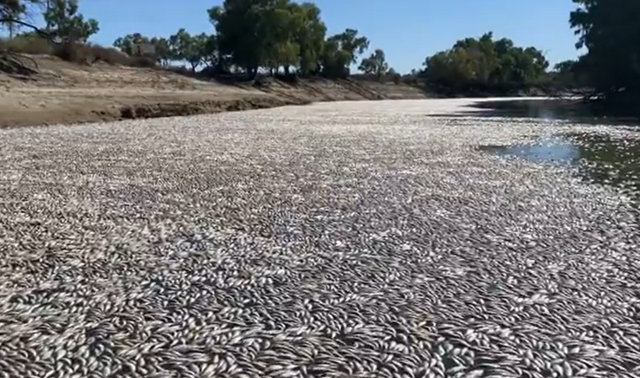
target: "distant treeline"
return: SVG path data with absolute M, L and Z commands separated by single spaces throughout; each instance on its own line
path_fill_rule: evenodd
M 212 33 L 191 34 L 183 27 L 171 36 L 146 36 L 135 31 L 114 41 L 112 48 L 87 44 L 88 39 L 100 30 L 98 20 L 84 18 L 78 10 L 78 0 L 0 0 L 0 21 L 13 37 L 3 39 L 2 45 L 8 50 L 31 53 L 54 53 L 69 60 L 102 60 L 112 63 L 167 67 L 185 65 L 193 72 L 210 75 L 242 74 L 251 79 L 259 73 L 291 75 L 297 77 L 322 76 L 328 78 L 345 78 L 351 75 L 350 67 L 357 66 L 360 71 L 379 80 L 391 78 L 395 81 L 425 86 L 428 90 L 445 95 L 494 95 L 539 90 L 561 92 L 580 90 L 586 97 L 628 108 L 640 95 L 640 25 L 640 0 L 573 0 L 577 8 L 569 16 L 569 24 L 578 35 L 577 47 L 585 47 L 587 53 L 576 60 L 563 62 L 551 67 L 543 52 L 535 47 L 520 47 L 508 38 L 495 38 L 491 32 L 475 38 L 468 38 L 455 42 L 450 49 L 426 57 L 421 67 L 402 76 L 389 66 L 383 49 L 375 48 L 369 53 L 372 43 L 355 28 L 329 36 L 319 8 L 312 2 L 300 3 L 289 0 L 225 0 L 222 5 L 205 10 L 212 25 Z M 46 36 L 30 29 L 23 21 L 34 19 L 35 13 L 44 19 Z M 153 54 L 140 51 L 139 46 L 153 46 Z M 52 38 L 57 44 L 43 43 L 42 38 Z

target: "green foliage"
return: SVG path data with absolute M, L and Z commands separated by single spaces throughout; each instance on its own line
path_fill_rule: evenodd
M 357 61 L 357 58 L 365 52 L 369 45 L 369 41 L 366 37 L 358 36 L 358 31 L 354 29 L 347 29 L 343 32 L 335 35 L 328 38 L 325 43 L 324 54 L 322 55 L 321 64 L 323 74 L 328 77 L 344 77 L 349 75 L 349 66 Z
M 41 4 L 43 0 L 0 0 L 0 20 L 1 18 L 0 26 L 7 27 L 12 23 L 8 20 L 22 20 L 27 13 L 30 6 L 37 5 Z
M 206 49 L 209 37 L 205 34 L 193 35 L 189 34 L 184 28 L 181 29 L 175 34 L 169 37 L 168 41 L 168 45 L 171 57 L 175 59 L 188 62 L 194 72 L 198 66 L 204 62 L 205 57 L 207 54 Z
M 143 36 L 139 33 L 135 33 L 133 34 L 129 34 L 123 37 L 118 38 L 114 41 L 113 46 L 117 48 L 124 53 L 130 56 L 133 56 L 139 54 L 136 50 L 136 45 L 142 43 L 148 43 L 150 39 L 147 37 Z
M 244 72 L 253 78 L 260 69 L 276 72 L 283 69 L 287 74 L 294 71 L 303 76 L 321 74 L 328 77 L 346 77 L 349 73 L 349 69 L 368 48 L 370 42 L 355 29 L 347 29 L 341 33 L 327 37 L 327 28 L 321 17 L 321 11 L 313 2 L 300 3 L 292 0 L 224 0 L 222 4 L 206 11 L 216 33 L 192 35 L 184 28 L 168 38 L 146 36 L 136 33 L 126 35 L 115 40 L 113 46 L 130 58 L 143 57 L 138 47 L 148 44 L 155 46 L 155 57 L 149 57 L 166 66 L 173 62 L 186 62 L 193 71 L 202 66 L 212 68 L 214 72 Z M 51 5 L 44 14 L 44 19 L 53 36 L 70 44 L 65 50 L 64 56 L 70 56 L 79 51 L 79 47 L 71 44 L 86 43 L 89 37 L 99 30 L 97 21 L 84 19 L 78 9 L 78 0 L 52 0 Z M 388 68 L 382 51 L 375 53 L 360 66 L 365 70 L 381 77 Z M 11 2 L 11 9 L 22 10 L 17 4 L 24 4 L 19 0 L 0 0 L 0 11 L 3 3 Z M 22 0 L 35 2 L 44 0 Z
M 66 42 L 63 47 L 56 47 L 36 32 L 15 34 L 20 25 L 30 28 L 30 24 L 23 24 L 29 9 L 35 9 L 44 4 L 44 0 L 0 0 L 0 27 L 11 31 L 12 38 L 0 40 L 0 47 L 7 51 L 31 53 L 52 53 L 70 60 L 84 62 L 96 59 L 116 64 L 141 65 L 187 63 L 193 72 L 202 66 L 210 73 L 243 73 L 253 77 L 261 70 L 275 73 L 282 70 L 304 76 L 319 74 L 329 78 L 347 77 L 355 63 L 366 75 L 375 75 L 379 80 L 390 77 L 395 81 L 417 86 L 426 84 L 428 88 L 449 95 L 480 94 L 508 94 L 540 87 L 547 88 L 593 90 L 596 96 L 610 100 L 630 96 L 640 102 L 640 22 L 640 0 L 572 0 L 578 7 L 570 16 L 570 23 L 579 38 L 577 47 L 586 49 L 587 53 L 575 61 L 560 62 L 551 69 L 542 51 L 534 47 L 520 47 L 508 38 L 495 39 L 491 32 L 475 38 L 465 38 L 454 43 L 450 49 L 433 54 L 424 60 L 424 69 L 403 76 L 390 69 L 383 50 L 377 49 L 359 62 L 360 57 L 369 49 L 369 40 L 355 29 L 350 28 L 329 37 L 318 6 L 310 1 L 302 3 L 292 0 L 224 0 L 221 5 L 206 10 L 213 28 L 210 33 L 191 34 L 182 28 L 169 37 L 129 34 L 117 39 L 113 44 L 118 50 L 87 44 L 87 40 L 99 30 L 98 21 L 84 18 L 79 12 L 77 0 L 52 0 L 42 16 L 53 37 Z M 144 44 L 155 46 L 155 57 L 143 56 L 135 47 Z
M 166 38 L 158 37 L 148 37 L 138 33 L 133 33 L 116 39 L 113 44 L 113 46 L 131 57 L 138 57 L 143 56 L 142 51 L 140 51 L 139 46 L 146 44 L 154 46 L 155 50 L 155 54 L 147 57 L 154 59 L 158 63 L 164 66 L 168 65 L 170 61 L 174 60 L 169 44 L 169 42 Z
M 8 30 L 12 37 L 15 32 L 18 25 L 10 20 L 17 19 L 21 18 L 26 11 L 26 6 L 23 1 L 15 0 L 0 0 L 0 19 L 4 20 L 0 23 L 0 27 Z
M 253 77 L 259 68 L 277 69 L 283 66 L 286 72 L 295 67 L 304 76 L 320 71 L 327 76 L 337 77 L 346 75 L 350 65 L 356 62 L 357 57 L 365 51 L 369 43 L 365 37 L 359 36 L 357 30 L 347 29 L 342 33 L 326 38 L 326 27 L 320 16 L 320 11 L 314 3 L 295 3 L 289 0 L 226 0 L 222 5 L 209 9 L 208 14 L 216 30 L 219 54 L 234 65 L 242 68 Z
M 49 9 L 46 10 L 43 16 L 51 35 L 60 39 L 66 42 L 77 43 L 75 42 L 86 43 L 89 37 L 95 34 L 99 31 L 98 21 L 91 19 L 85 20 L 83 16 L 78 11 L 79 9 L 78 0 L 51 0 Z
M 200 41 L 202 57 L 203 64 L 207 65 L 210 67 L 215 67 L 220 63 L 220 59 L 218 49 L 218 40 L 216 35 L 208 35 L 205 33 L 198 35 L 197 37 Z
M 584 65 L 585 63 L 584 56 L 577 60 L 568 60 L 560 62 L 554 65 L 553 70 L 549 71 L 550 80 L 555 88 L 562 91 L 568 91 L 583 90 L 587 89 L 590 85 L 587 78 Z
M 487 33 L 478 38 L 468 38 L 456 42 L 451 49 L 437 53 L 425 59 L 425 69 L 423 74 L 428 84 L 439 91 L 451 94 L 490 93 L 507 93 L 520 90 L 527 90 L 534 86 L 542 84 L 547 80 L 546 71 L 549 65 L 543 53 L 534 47 L 523 48 L 515 46 L 513 41 L 505 38 L 494 41 L 492 33 Z
M 320 17 L 320 9 L 313 3 L 292 3 L 291 7 L 294 17 L 294 28 L 293 38 L 299 49 L 299 70 L 301 74 L 306 76 L 318 71 L 320 67 L 320 60 L 323 55 L 325 44 L 326 26 Z
M 270 36 L 265 33 L 266 20 L 274 7 L 274 1 L 264 0 L 225 0 L 222 6 L 217 6 L 208 10 L 209 17 L 218 35 L 218 46 L 221 55 L 228 57 L 229 62 L 243 68 L 252 75 L 256 74 L 260 65 L 266 63 L 270 42 Z
M 41 6 L 44 0 L 0 0 L 0 28 L 9 32 L 9 38 L 13 38 L 17 34 L 19 30 L 23 29 L 25 26 L 29 28 L 29 31 L 35 30 L 35 26 L 28 22 L 31 15 L 31 10 L 40 6 Z
M 50 54 L 52 51 L 50 43 L 45 39 L 32 32 L 27 32 L 23 33 L 19 33 L 12 38 L 0 39 L 0 50 L 5 50 L 25 54 Z
M 234 65 L 242 68 L 254 77 L 260 67 L 275 69 L 283 66 L 287 72 L 292 67 L 296 67 L 304 74 L 309 74 L 318 68 L 319 59 L 323 51 L 326 28 L 320 17 L 320 11 L 315 4 L 309 3 L 298 4 L 287 0 L 227 0 L 221 5 L 208 10 L 209 17 L 216 30 L 219 58 L 224 59 Z
M 635 107 L 640 98 L 640 24 L 638 20 L 640 16 L 640 2 L 635 0 L 572 0 L 579 7 L 570 14 L 570 23 L 579 37 L 577 48 L 587 48 L 587 52 L 581 59 L 581 71 L 590 88 L 594 90 L 595 95 L 608 101 L 630 107 Z
M 358 70 L 360 70 L 367 74 L 374 74 L 379 80 L 383 75 L 388 74 L 389 68 L 384 51 L 381 49 L 376 49 L 369 57 L 362 60 Z

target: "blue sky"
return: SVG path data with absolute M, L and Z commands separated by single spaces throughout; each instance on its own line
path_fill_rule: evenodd
M 401 73 L 420 67 L 426 56 L 450 47 L 456 40 L 470 36 L 478 36 L 487 31 L 493 31 L 496 37 L 509 37 L 518 45 L 535 46 L 546 52 L 548 59 L 553 63 L 578 56 L 574 46 L 576 39 L 568 23 L 569 13 L 575 7 L 570 0 L 343 0 L 316 0 L 330 33 L 336 33 L 348 27 L 357 29 L 371 40 L 371 48 L 381 48 L 385 50 L 389 64 Z M 116 38 L 125 34 L 136 32 L 151 36 L 168 36 L 182 27 L 193 33 L 212 32 L 212 27 L 208 21 L 206 9 L 221 4 L 222 0 L 130 0 L 124 1 L 80 0 L 80 9 L 85 16 L 99 19 L 101 32 L 91 39 L 96 42 L 110 45 Z

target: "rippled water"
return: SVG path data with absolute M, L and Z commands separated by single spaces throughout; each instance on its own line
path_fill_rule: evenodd
M 587 181 L 613 186 L 640 198 L 636 192 L 640 190 L 640 140 L 622 139 L 596 133 L 574 133 L 540 137 L 532 142 L 509 145 L 481 145 L 479 149 L 507 158 L 522 158 L 539 163 L 575 166 L 579 174 Z M 475 116 L 506 117 L 516 120 L 529 119 L 544 119 L 550 121 L 583 124 L 605 124 L 623 127 L 637 127 L 631 120 L 598 118 L 589 114 L 589 110 L 576 104 L 550 100 L 541 100 L 537 101 L 519 101 L 487 102 L 476 104 L 481 110 L 471 113 Z

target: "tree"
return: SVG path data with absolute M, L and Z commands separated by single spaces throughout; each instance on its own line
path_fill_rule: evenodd
M 554 65 L 553 69 L 550 73 L 551 80 L 553 83 L 554 88 L 561 90 L 584 89 L 584 81 L 580 72 L 580 63 L 576 60 L 565 60 Z
M 330 77 L 343 77 L 349 75 L 349 66 L 357 61 L 358 56 L 365 52 L 369 45 L 369 40 L 363 36 L 358 36 L 358 31 L 354 29 L 347 29 L 343 32 L 332 36 L 327 39 L 325 43 L 324 53 L 322 57 L 321 64 L 324 75 Z
M 463 48 L 455 48 L 450 50 L 437 53 L 425 59 L 425 77 L 428 83 L 434 87 L 437 91 L 447 92 L 451 94 L 468 91 L 470 87 L 477 77 L 475 71 L 474 63 L 468 51 Z
M 543 53 L 534 47 L 516 47 L 511 39 L 503 38 L 495 41 L 490 31 L 477 38 L 466 38 L 458 41 L 448 50 L 437 53 L 425 60 L 425 68 L 424 75 L 428 84 L 437 90 L 452 93 L 464 93 L 468 92 L 483 93 L 495 93 L 504 94 L 521 90 L 526 90 L 534 86 L 546 83 L 547 77 L 546 71 L 549 65 Z
M 152 37 L 150 42 L 155 48 L 156 61 L 163 66 L 168 66 L 171 60 L 173 60 L 173 56 L 170 47 L 168 39 L 161 37 Z
M 156 60 L 156 62 L 164 66 L 167 66 L 171 60 L 175 60 L 169 47 L 169 43 L 166 38 L 158 37 L 152 37 L 150 38 L 139 33 L 133 33 L 116 39 L 112 45 L 129 56 L 136 56 L 141 55 L 141 51 L 138 51 L 138 46 L 145 44 L 153 45 L 155 52 L 152 57 Z
M 291 7 L 294 18 L 294 32 L 293 38 L 299 47 L 299 71 L 304 76 L 309 75 L 317 71 L 320 66 L 320 61 L 325 48 L 326 26 L 320 17 L 320 9 L 313 3 L 292 3 Z
M 139 33 L 132 33 L 134 34 L 129 34 L 123 37 L 119 37 L 114 41 L 113 46 L 117 48 L 121 51 L 130 56 L 137 55 L 136 46 L 142 43 L 149 43 L 149 38 L 144 36 Z
M 346 51 L 341 49 L 338 41 L 334 39 L 327 39 L 324 44 L 323 53 L 321 57 L 320 65 L 322 73 L 325 77 L 331 77 L 335 78 L 348 76 L 349 72 L 348 68 L 351 60 L 349 53 Z
M 218 41 L 217 36 L 212 34 L 208 35 L 204 33 L 197 37 L 201 39 L 201 44 L 202 62 L 210 67 L 218 66 L 220 62 L 220 57 L 218 47 Z
M 299 46 L 294 39 L 296 30 L 296 21 L 295 7 L 287 0 L 275 2 L 266 6 L 261 13 L 259 22 L 257 26 L 257 32 L 261 42 L 258 46 L 258 50 L 261 52 L 260 65 L 269 68 L 272 72 L 282 66 L 289 72 L 289 67 L 297 64 L 299 59 Z
M 367 74 L 374 74 L 379 79 L 389 70 L 389 66 L 386 61 L 385 52 L 381 49 L 377 49 L 367 58 L 362 60 L 362 61 L 358 69 Z
M 19 19 L 26 12 L 26 8 L 25 4 L 19 1 L 13 0 L 3 0 L 0 4 L 0 14 L 2 18 L 7 20 L 3 21 L 0 25 L 8 30 L 10 39 L 12 39 L 15 33 L 20 25 L 12 21 Z
M 8 30 L 11 38 L 21 27 L 26 26 L 33 30 L 36 30 L 35 26 L 26 21 L 30 13 L 29 10 L 35 6 L 39 6 L 42 5 L 43 0 L 0 0 L 0 27 Z
M 570 24 L 579 38 L 576 48 L 586 48 L 587 52 L 581 60 L 581 65 L 589 85 L 594 91 L 593 95 L 604 100 L 609 103 L 633 110 L 640 97 L 640 25 L 637 21 L 640 17 L 640 2 L 632 0 L 572 0 L 579 7 L 570 14 Z
M 368 48 L 369 42 L 367 38 L 358 35 L 358 30 L 349 29 L 326 39 L 326 27 L 320 16 L 320 11 L 314 3 L 299 3 L 288 0 L 225 0 L 221 6 L 214 7 L 208 10 L 209 17 L 216 30 L 219 59 L 243 68 L 251 77 L 255 76 L 259 68 L 266 68 L 272 71 L 284 68 L 286 74 L 296 67 L 301 75 L 309 75 L 321 71 L 327 76 L 337 77 L 346 75 L 350 65 L 356 62 L 358 56 Z
M 321 52 L 325 29 L 324 25 L 319 19 L 319 11 L 316 6 L 308 3 L 299 4 L 286 0 L 225 0 L 221 6 L 214 7 L 208 10 L 210 19 L 216 30 L 219 59 L 226 61 L 243 68 L 253 78 L 261 67 L 273 70 L 283 67 L 287 73 L 291 67 L 303 66 L 303 71 L 308 72 L 315 68 L 318 57 Z
M 265 36 L 260 34 L 259 26 L 262 21 L 262 10 L 268 6 L 268 1 L 250 0 L 225 0 L 221 6 L 217 6 L 208 10 L 209 17 L 216 30 L 218 37 L 218 46 L 220 54 L 233 64 L 244 68 L 251 76 L 255 76 L 259 67 L 264 63 Z
M 95 34 L 99 31 L 99 23 L 94 19 L 85 20 L 82 14 L 78 12 L 79 9 L 78 0 L 50 0 L 50 5 L 44 14 L 44 19 L 51 30 L 49 31 L 51 35 L 67 42 L 79 42 L 86 43 L 89 37 Z
M 216 52 L 207 50 L 212 46 L 212 41 L 210 36 L 204 33 L 196 35 L 190 35 L 183 27 L 175 34 L 169 37 L 168 43 L 170 54 L 175 60 L 180 60 L 185 61 L 190 64 L 193 72 L 195 72 L 198 66 L 206 62 L 207 58 L 211 59 L 210 56 Z

